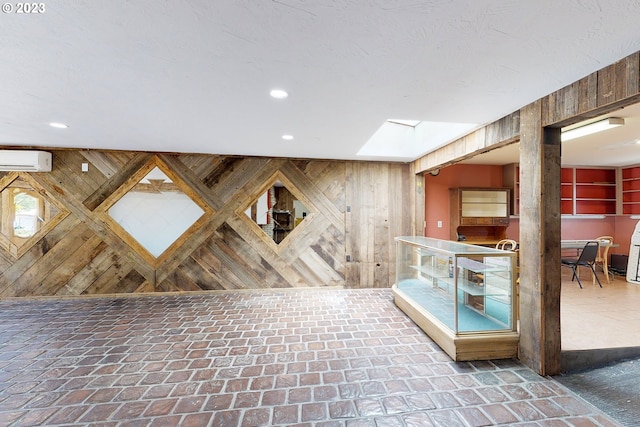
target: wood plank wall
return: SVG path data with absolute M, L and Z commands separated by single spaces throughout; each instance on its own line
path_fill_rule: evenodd
M 134 152 L 70 150 L 47 150 L 53 152 L 53 170 L 49 173 L 29 173 L 41 191 L 53 199 L 70 213 L 19 257 L 0 248 L 0 297 L 46 296 L 137 292 L 332 286 L 359 288 L 392 286 L 395 273 L 395 236 L 412 234 L 413 181 L 408 164 L 342 161 L 307 160 L 186 154 L 161 154 Z M 114 230 L 100 215 L 100 206 L 133 175 L 151 161 L 160 161 L 214 212 L 206 222 L 158 265 L 151 263 Z M 276 246 L 257 231 L 237 211 L 256 199 L 261 187 L 275 174 L 285 179 L 315 209 L 291 237 Z M 81 173 L 82 162 L 90 163 L 89 172 Z
M 611 112 L 623 107 L 640 102 L 640 52 L 636 52 L 611 65 L 591 74 L 576 82 L 548 95 L 542 99 L 542 126 L 562 127 Z
M 484 152 L 492 150 L 515 142 L 519 139 L 520 125 L 520 111 L 516 111 L 467 135 L 456 140 L 414 161 L 413 166 L 416 173 L 419 173 L 450 165 Z

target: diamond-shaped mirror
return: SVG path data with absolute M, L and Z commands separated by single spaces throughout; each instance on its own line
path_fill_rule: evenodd
M 197 228 L 197 224 L 202 223 L 211 211 L 206 204 L 187 194 L 189 188 L 177 180 L 169 176 L 169 172 L 160 168 L 161 163 L 156 160 L 155 165 L 145 176 L 138 181 L 116 201 L 107 207 L 107 216 L 119 226 L 116 231 L 133 246 L 138 245 L 151 256 L 150 263 L 154 263 L 158 258 L 169 252 L 169 248 L 179 246 L 178 239 L 185 238 Z M 135 244 L 130 241 L 132 237 Z
M 273 240 L 278 245 L 283 241 L 298 227 L 302 224 L 310 213 L 310 210 L 306 203 L 301 200 L 301 196 L 290 182 L 283 183 L 284 177 L 279 175 L 273 178 L 260 193 L 257 199 L 244 211 L 245 215 L 263 231 L 267 237 Z
M 0 193 L 0 209 L 1 215 L 0 234 L 0 244 L 15 256 L 20 256 L 66 216 L 69 212 L 56 204 L 39 185 L 26 174 L 12 173 L 1 180 L 5 184 Z

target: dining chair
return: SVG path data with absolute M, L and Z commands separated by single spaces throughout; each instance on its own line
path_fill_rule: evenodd
M 509 239 L 501 239 L 495 246 L 496 250 L 497 249 L 508 251 L 517 251 L 518 244 L 515 240 Z M 477 283 L 484 281 L 484 274 L 480 273 L 476 273 L 475 278 Z
M 593 276 L 602 289 L 602 285 L 596 274 L 594 266 L 599 247 L 599 241 L 590 241 L 585 244 L 578 258 L 561 258 L 561 265 L 572 268 L 573 275 L 571 280 L 577 279 L 577 280 L 581 289 L 582 287 L 577 268 L 581 266 L 588 267 L 591 269 Z
M 502 239 L 496 244 L 495 248 L 498 249 L 511 251 L 515 251 L 516 250 L 518 245 L 516 241 L 511 239 Z
M 502 239 L 496 244 L 495 248 L 498 249 L 516 252 L 516 271 L 519 282 L 519 249 L 518 244 L 515 240 L 509 239 Z
M 613 236 L 601 236 L 595 239 L 599 242 L 599 247 L 595 262 L 595 265 L 601 265 L 604 274 L 608 284 L 610 284 L 610 275 L 608 267 L 608 254 L 609 250 L 613 243 Z M 595 284 L 595 278 L 592 283 Z

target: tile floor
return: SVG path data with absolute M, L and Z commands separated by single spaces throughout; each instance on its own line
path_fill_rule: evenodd
M 629 359 L 608 364 L 597 368 L 565 374 L 555 377 L 556 380 L 565 385 L 571 390 L 604 411 L 619 422 L 623 426 L 638 427 L 640 418 L 640 357 Z
M 540 376 L 513 360 L 454 363 L 394 305 L 390 289 L 346 290 L 322 289 L 46 300 L 0 300 L 0 426 L 60 425 L 125 426 L 445 426 L 520 425 L 533 426 L 616 426 L 614 421 L 553 379 Z

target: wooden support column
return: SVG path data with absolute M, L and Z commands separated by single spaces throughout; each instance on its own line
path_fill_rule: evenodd
M 561 230 L 560 203 L 560 164 L 561 152 L 560 129 L 542 128 L 542 103 L 538 101 L 521 109 L 520 174 L 520 284 L 519 288 L 520 302 L 520 360 L 541 375 L 552 375 L 560 373 L 561 359 L 560 312 L 560 288 L 561 284 L 560 249 Z

